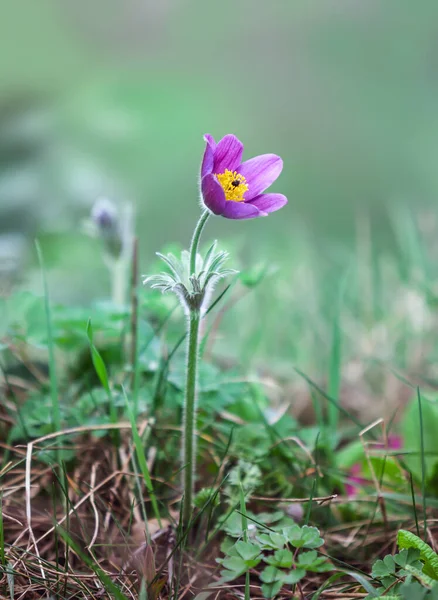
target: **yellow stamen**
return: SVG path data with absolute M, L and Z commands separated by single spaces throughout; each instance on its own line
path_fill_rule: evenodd
M 244 201 L 244 193 L 249 189 L 244 176 L 236 172 L 231 172 L 230 170 L 226 169 L 224 173 L 220 174 L 215 174 L 224 191 L 226 200 L 238 202 Z

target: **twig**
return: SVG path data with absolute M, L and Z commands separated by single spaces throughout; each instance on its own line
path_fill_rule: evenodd
M 37 557 L 39 563 L 42 576 L 43 580 L 46 580 L 46 577 L 36 541 L 32 527 L 31 502 L 30 479 L 31 481 L 31 462 L 32 458 L 33 442 L 30 442 L 27 447 L 26 463 L 25 474 L 25 496 L 26 512 L 27 526 L 31 540 L 35 549 L 35 553 Z
M 92 538 L 87 548 L 89 551 L 92 548 L 97 538 L 99 527 L 99 514 L 96 507 L 94 499 L 94 489 L 96 481 L 96 473 L 97 463 L 93 463 L 91 472 L 90 483 L 91 492 L 90 499 L 90 503 L 93 509 L 95 517 L 95 526 Z
M 332 495 L 323 497 L 293 498 L 285 498 L 279 497 L 281 498 L 275 497 L 277 498 L 258 496 L 252 496 L 252 499 L 262 501 L 280 503 L 278 502 L 287 503 L 301 503 L 310 501 L 323 503 L 331 501 L 339 497 L 336 493 Z

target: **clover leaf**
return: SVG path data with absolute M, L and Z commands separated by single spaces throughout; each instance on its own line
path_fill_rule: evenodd
M 296 525 L 284 529 L 283 532 L 288 542 L 296 548 L 319 548 L 324 542 L 320 536 L 317 528 L 305 525 L 302 527 Z
M 281 568 L 291 568 L 293 561 L 293 555 L 291 551 L 286 549 L 280 549 L 275 552 L 273 556 L 270 556 L 264 559 L 267 563 L 276 567 Z
M 268 550 L 282 549 L 286 542 L 286 538 L 282 535 L 278 533 L 272 532 L 268 534 L 262 534 L 257 536 L 257 540 L 261 545 L 262 549 L 270 549 Z
M 257 559 L 259 559 L 257 562 L 261 559 L 260 549 L 258 545 L 248 542 L 240 541 L 235 544 L 236 550 L 242 559 L 246 562 L 252 562 Z
M 327 562 L 325 556 L 318 555 L 316 551 L 312 550 L 313 551 L 304 552 L 300 553 L 297 563 L 298 566 L 308 571 L 317 572 L 323 572 L 332 570 L 333 568 L 331 564 Z

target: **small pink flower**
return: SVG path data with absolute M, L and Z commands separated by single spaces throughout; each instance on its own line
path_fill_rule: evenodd
M 360 476 L 362 472 L 362 465 L 359 463 L 355 463 L 350 469 L 348 479 L 345 488 L 347 495 L 350 498 L 354 497 L 358 494 L 360 487 L 366 484 L 367 480 Z M 402 437 L 398 435 L 391 435 L 388 436 L 388 450 L 398 450 L 402 448 L 403 442 Z M 375 443 L 372 447 L 383 449 L 385 448 L 385 444 L 381 443 Z

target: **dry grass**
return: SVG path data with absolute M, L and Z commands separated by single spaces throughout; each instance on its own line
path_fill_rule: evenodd
M 149 452 L 149 468 L 156 473 L 155 483 L 160 482 L 158 500 L 169 509 L 160 529 L 155 519 L 148 518 L 150 507 L 144 487 L 138 492 L 139 479 L 131 461 L 133 453 L 128 424 L 119 424 L 119 429 L 123 432 L 121 446 L 117 451 L 108 438 L 95 439 L 85 431 L 63 431 L 62 438 L 74 436 L 76 457 L 66 475 L 39 460 L 39 448 L 57 436 L 53 435 L 33 442 L 26 447 L 3 448 L 11 453 L 9 462 L 3 468 L 2 479 L 5 562 L 0 587 L 3 597 L 10 597 L 13 583 L 13 598 L 30 600 L 43 597 L 100 599 L 117 597 L 110 589 L 112 583 L 128 598 L 140 598 L 142 579 L 149 584 L 147 598 L 191 598 L 207 587 L 215 598 L 243 597 L 244 580 L 237 580 L 231 584 L 214 586 L 219 577 L 215 559 L 219 554 L 218 541 L 209 546 L 201 557 L 197 557 L 193 547 L 180 552 L 177 526 L 178 512 L 173 507 L 180 498 L 177 487 L 159 480 L 159 466 L 154 465 L 154 448 Z M 325 539 L 324 550 L 340 568 L 364 570 L 368 574 L 372 562 L 378 557 L 395 551 L 395 531 L 400 527 L 415 529 L 415 523 L 410 516 L 390 516 L 383 519 L 380 511 L 375 512 L 376 496 L 361 497 L 361 503 L 369 502 L 369 518 L 327 527 L 322 533 Z M 364 598 L 366 594 L 346 576 L 321 593 L 321 598 Z M 309 598 L 327 580 L 327 575 L 314 574 L 306 578 L 300 590 L 301 598 Z M 430 509 L 427 522 L 429 541 L 433 548 L 438 535 L 438 512 Z M 255 568 L 252 572 L 250 591 L 252 598 L 262 597 Z M 330 499 L 334 515 L 345 499 L 339 496 Z M 272 506 L 268 498 L 253 498 L 259 507 Z M 292 597 L 291 589 L 282 591 L 282 597 Z M 67 494 L 60 493 L 63 479 L 67 486 Z M 147 423 L 143 423 L 139 428 L 140 433 Z

